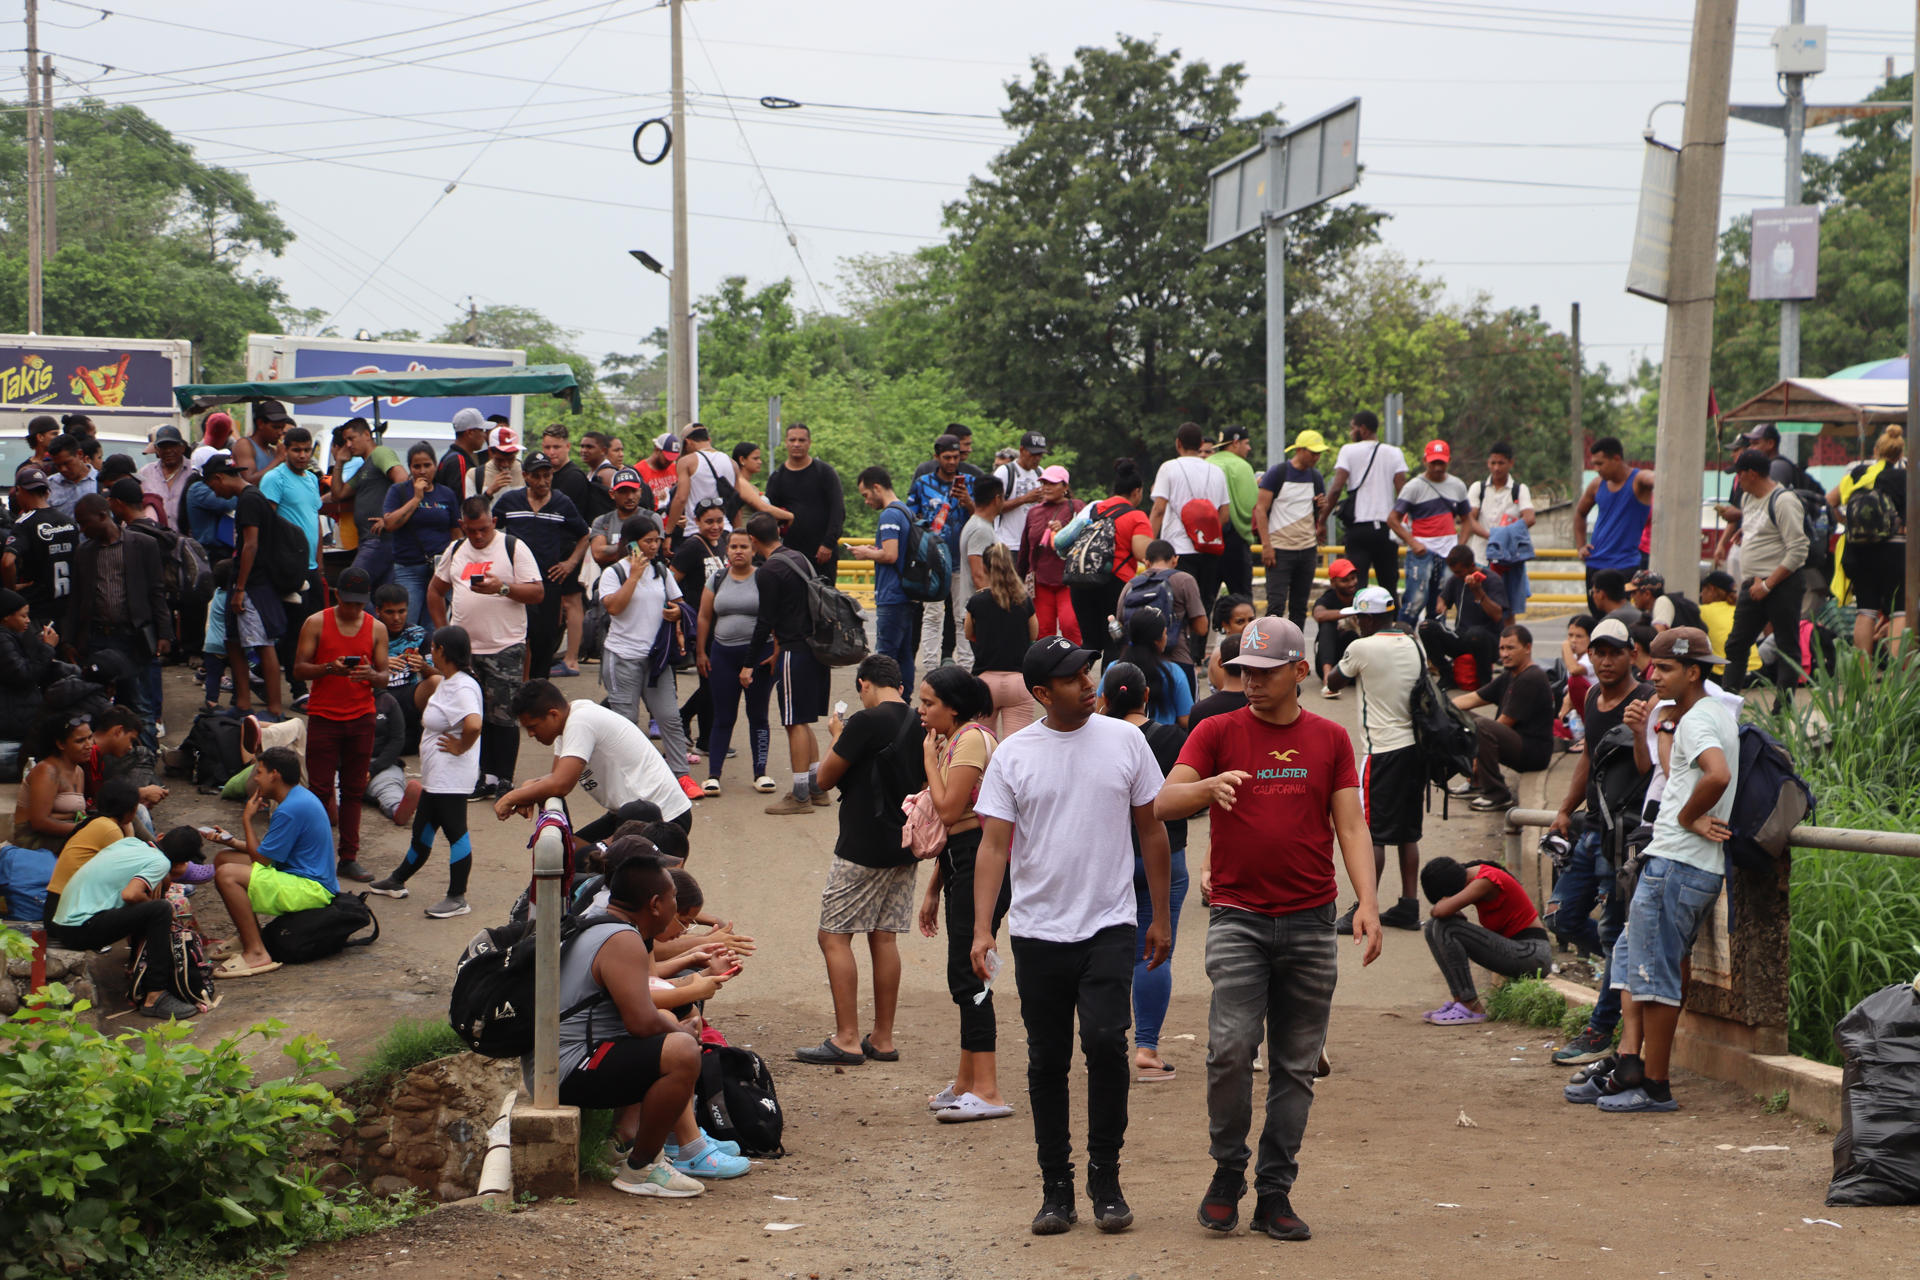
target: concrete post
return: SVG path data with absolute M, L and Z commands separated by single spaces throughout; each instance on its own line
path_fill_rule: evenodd
M 567 907 L 563 899 L 566 856 L 562 827 L 544 827 L 534 845 L 532 912 L 536 933 L 536 1015 L 532 1095 L 517 1100 L 510 1119 L 514 1187 L 542 1196 L 571 1195 L 578 1190 L 579 1111 L 558 1103 L 558 1031 L 560 1007 L 560 923 Z M 543 811 L 561 812 L 559 800 L 547 800 Z

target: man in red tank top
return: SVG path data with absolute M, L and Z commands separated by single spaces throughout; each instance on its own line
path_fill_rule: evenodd
M 374 876 L 358 863 L 361 809 L 367 785 L 376 725 L 375 692 L 388 682 L 388 636 L 385 626 L 367 610 L 372 586 L 366 570 L 349 567 L 338 579 L 335 607 L 310 616 L 300 630 L 294 676 L 309 682 L 307 784 L 324 803 L 330 820 L 337 824 L 338 878 L 368 883 Z

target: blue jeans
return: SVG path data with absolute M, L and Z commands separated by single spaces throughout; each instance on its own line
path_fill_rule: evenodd
M 1137 908 L 1138 932 L 1133 984 L 1133 1001 L 1136 1048 L 1156 1049 L 1172 991 L 1171 963 L 1181 910 L 1189 887 L 1189 878 L 1184 849 L 1172 850 L 1170 893 L 1170 933 L 1168 958 L 1155 968 L 1148 969 L 1145 957 L 1145 937 L 1153 918 L 1152 903 L 1143 859 L 1136 853 L 1134 860 L 1134 886 Z
M 1718 901 L 1724 882 L 1724 876 L 1659 856 L 1647 861 L 1627 913 L 1627 929 L 1616 942 L 1608 982 L 1626 987 L 1638 1002 L 1678 1006 L 1682 1003 L 1681 965 L 1692 948 L 1698 932 Z
M 1402 621 L 1416 624 L 1430 616 L 1433 604 L 1438 594 L 1444 563 L 1441 557 L 1431 552 L 1414 553 L 1409 550 L 1405 560 L 1406 586 L 1401 599 L 1400 617 Z
M 427 603 L 428 584 L 432 566 L 423 562 L 419 564 L 393 564 L 391 572 L 391 581 L 406 588 L 409 600 L 408 620 L 410 625 L 424 626 L 430 638 L 434 627 Z
M 914 617 L 911 603 L 876 605 L 875 652 L 893 657 L 901 668 L 904 691 L 910 695 L 915 688 L 914 671 L 914 654 L 912 646 Z
M 1562 942 L 1576 946 L 1581 955 L 1605 955 L 1604 942 L 1591 914 L 1599 899 L 1610 892 L 1613 872 L 1608 860 L 1602 855 L 1603 835 L 1597 830 L 1581 831 L 1573 843 L 1570 864 L 1555 879 L 1550 899 L 1547 921 L 1555 934 Z

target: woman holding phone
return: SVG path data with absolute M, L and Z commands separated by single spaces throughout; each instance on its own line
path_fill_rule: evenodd
M 698 624 L 697 659 L 700 672 L 709 684 L 712 700 L 706 795 L 720 795 L 720 777 L 743 695 L 746 703 L 755 790 L 766 794 L 776 790 L 776 783 L 767 772 L 770 737 L 768 705 L 774 681 L 767 652 L 755 653 L 750 645 L 760 606 L 752 540 L 744 530 L 735 530 L 727 537 L 725 567 L 707 579 L 702 590 Z
M 688 773 L 688 745 L 680 717 L 672 658 L 672 633 L 683 608 L 680 587 L 659 558 L 663 538 L 655 516 L 642 512 L 631 517 L 621 526 L 621 541 L 632 550 L 601 572 L 598 595 L 611 620 L 603 646 L 601 676 L 608 708 L 638 724 L 641 701 L 660 728 L 665 760 L 685 795 L 698 801 L 706 794 Z

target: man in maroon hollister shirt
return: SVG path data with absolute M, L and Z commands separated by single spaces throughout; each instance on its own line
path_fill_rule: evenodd
M 1215 1175 L 1199 1209 L 1200 1225 L 1223 1233 L 1235 1229 L 1250 1155 L 1245 1141 L 1252 1119 L 1252 1067 L 1263 1038 L 1271 1037 L 1270 1084 L 1256 1172 L 1256 1206 L 1251 1228 L 1283 1240 L 1307 1240 L 1310 1229 L 1293 1211 L 1289 1198 L 1326 1033 L 1337 972 L 1333 847 L 1336 834 L 1357 899 L 1352 934 L 1370 964 L 1382 947 L 1371 840 L 1362 810 L 1352 747 L 1345 729 L 1299 707 L 1298 688 L 1310 673 L 1304 636 L 1291 620 L 1259 617 L 1243 631 L 1234 665 L 1244 676 L 1248 707 L 1206 719 L 1193 730 L 1155 803 L 1162 821 L 1210 809 L 1210 850 L 1200 878 L 1211 909 L 1205 964 L 1213 986 L 1209 1024 L 1208 1105 Z

